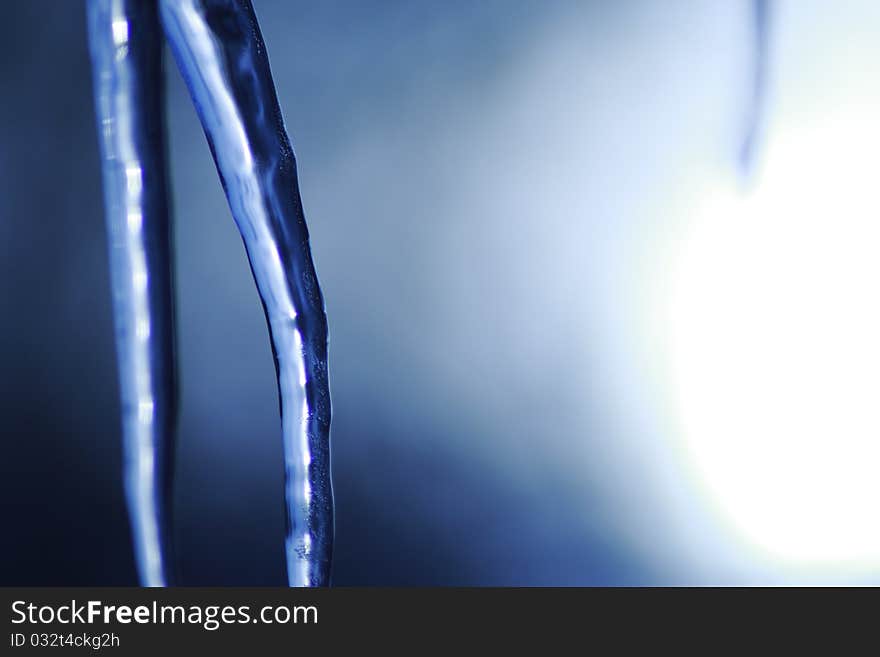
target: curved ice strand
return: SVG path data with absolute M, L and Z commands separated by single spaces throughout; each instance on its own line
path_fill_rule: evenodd
M 234 218 L 242 236 L 262 302 L 271 337 L 279 389 L 286 476 L 285 489 L 287 516 L 286 555 L 290 586 L 323 586 L 329 583 L 333 533 L 333 513 L 329 455 L 330 402 L 327 373 L 327 326 L 322 295 L 316 278 L 298 186 L 294 155 L 284 127 L 262 36 L 249 0 L 160 0 L 160 16 L 171 49 L 188 86 L 208 140 Z
M 770 0 L 752 0 L 751 6 L 753 53 L 751 88 L 748 99 L 747 116 L 745 135 L 741 144 L 739 156 L 740 174 L 747 179 L 753 172 L 759 146 L 758 142 L 763 125 L 765 112 L 769 54 Z
M 171 583 L 173 567 L 169 534 L 171 501 L 170 497 L 176 406 L 172 281 L 168 195 L 166 180 L 163 123 L 162 42 L 156 4 L 151 0 L 89 0 L 87 10 L 107 223 L 110 246 L 111 281 L 122 413 L 124 482 L 133 534 L 135 557 L 142 586 L 163 586 Z

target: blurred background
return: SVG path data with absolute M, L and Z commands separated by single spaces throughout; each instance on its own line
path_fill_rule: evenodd
M 754 170 L 744 177 L 737 158 L 748 127 L 755 69 L 755 22 L 751 2 L 533 0 L 321 2 L 254 0 L 298 162 L 304 204 L 331 328 L 332 445 L 337 537 L 333 580 L 336 585 L 668 585 L 880 582 L 880 537 L 876 515 L 880 450 L 880 317 L 877 296 L 880 201 L 876 181 L 880 136 L 880 4 L 869 2 L 770 2 L 767 84 Z M 128 585 L 136 581 L 121 481 L 120 426 L 100 176 L 82 1 L 36 0 L 5 4 L 0 29 L 0 548 L 0 585 Z M 180 580 L 187 585 L 284 585 L 281 443 L 273 365 L 260 303 L 200 125 L 172 59 L 167 57 L 168 127 L 175 222 L 178 350 L 182 390 L 175 508 Z

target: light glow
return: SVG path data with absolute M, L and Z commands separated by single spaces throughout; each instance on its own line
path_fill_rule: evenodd
M 757 186 L 746 196 L 721 191 L 706 202 L 680 245 L 667 308 L 674 404 L 688 461 L 722 514 L 761 554 L 787 564 L 874 567 L 880 564 L 880 475 L 880 195 L 877 180 L 880 151 L 880 123 L 865 106 L 779 128 L 765 147 L 766 161 Z

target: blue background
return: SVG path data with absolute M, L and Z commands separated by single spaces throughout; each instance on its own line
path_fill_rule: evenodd
M 676 209 L 716 178 L 734 177 L 750 87 L 751 25 L 748 4 L 489 0 L 478 2 L 347 1 L 315 2 L 255 0 L 286 120 L 296 150 L 314 257 L 327 302 L 331 333 L 332 442 L 337 521 L 334 584 L 626 585 L 774 581 L 765 567 L 739 557 L 736 540 L 702 500 L 664 437 L 664 400 L 656 394 L 651 344 L 637 331 L 653 245 L 677 225 Z M 99 168 L 82 2 L 36 0 L 4 4 L 0 33 L 0 334 L 0 584 L 134 584 L 135 574 L 121 489 L 119 416 Z M 175 522 L 182 584 L 284 584 L 281 448 L 273 367 L 260 304 L 200 126 L 174 63 L 167 57 L 169 141 L 174 202 L 181 406 Z

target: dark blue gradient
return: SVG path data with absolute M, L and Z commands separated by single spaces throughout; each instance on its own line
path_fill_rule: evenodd
M 668 414 L 661 343 L 647 329 L 658 316 L 650 295 L 665 280 L 688 215 L 717 184 L 735 180 L 742 164 L 745 114 L 755 97 L 756 18 L 751 3 L 586 2 L 575 0 L 321 2 L 254 0 L 287 128 L 295 143 L 299 186 L 330 325 L 333 478 L 336 515 L 334 585 L 607 585 L 765 583 L 790 581 L 784 568 L 754 556 L 697 482 Z M 0 385 L 2 584 L 133 584 L 136 576 L 125 510 L 111 299 L 83 3 L 36 0 L 8 4 L 0 30 Z M 279 438 L 275 370 L 260 299 L 190 93 L 174 66 L 167 66 L 168 158 L 171 170 L 180 403 L 174 507 L 179 576 L 187 584 L 284 585 L 285 575 L 284 453 Z M 791 53 L 783 62 L 808 101 L 823 89 L 799 68 L 805 57 L 831 92 L 839 93 L 830 52 L 845 52 L 844 20 L 826 43 L 824 22 L 792 8 L 784 17 L 773 16 L 765 83 L 768 109 L 778 88 L 773 59 L 778 35 Z M 748 158 L 763 157 L 750 141 Z

